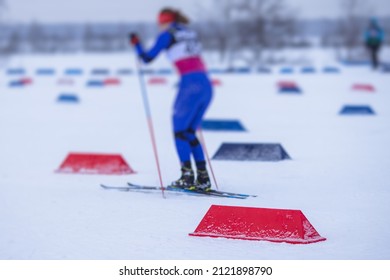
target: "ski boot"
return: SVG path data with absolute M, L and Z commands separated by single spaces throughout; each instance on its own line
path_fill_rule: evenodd
M 206 169 L 202 170 L 200 170 L 198 169 L 197 173 L 197 177 L 195 183 L 195 189 L 201 190 L 207 192 L 211 191 L 211 182 L 208 173 Z
M 170 186 L 170 187 L 174 188 L 189 189 L 194 186 L 194 173 L 192 169 L 190 168 L 182 167 L 181 170 L 182 174 L 180 178 L 177 180 L 172 182 Z

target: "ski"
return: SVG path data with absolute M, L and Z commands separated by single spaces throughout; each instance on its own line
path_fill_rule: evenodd
M 241 196 L 246 198 L 249 197 L 256 197 L 257 195 L 246 194 L 230 192 L 220 191 L 216 190 L 212 190 L 208 192 L 200 191 L 202 190 L 197 191 L 193 191 L 184 189 L 174 188 L 168 186 L 168 187 L 165 188 L 165 190 L 180 191 L 191 192 L 196 192 L 209 194 L 211 193 L 216 194 L 220 194 L 237 196 Z M 127 183 L 128 186 L 136 188 L 149 188 L 161 190 L 161 188 L 160 187 L 152 186 L 148 186 L 138 185 L 130 183 Z
M 171 191 L 173 191 L 196 193 L 208 195 L 224 196 L 226 197 L 233 196 L 239 198 L 257 197 L 255 195 L 244 194 L 238 193 L 221 191 L 217 190 L 212 190 L 207 192 L 200 190 L 190 190 L 177 188 L 169 187 L 169 186 L 164 188 L 164 190 Z M 127 182 L 128 186 L 133 188 L 142 189 L 157 190 L 161 190 L 161 187 L 154 186 L 150 186 L 138 185 L 131 183 Z
M 136 186 L 128 186 L 130 185 L 124 186 L 110 186 L 102 184 L 99 185 L 104 189 L 109 190 L 115 190 L 125 192 L 130 192 L 128 191 L 137 192 L 148 193 L 157 191 L 161 192 L 161 188 L 159 187 L 150 187 L 142 186 L 144 187 Z M 198 195 L 202 195 L 195 192 L 190 193 L 183 190 L 177 189 L 178 190 L 169 189 L 168 191 L 175 194 L 180 195 L 192 195 L 196 196 Z M 164 192 L 168 190 L 164 188 Z
M 250 197 L 256 197 L 256 195 L 252 195 L 221 191 L 213 190 L 207 192 L 200 190 L 189 190 L 185 189 L 173 188 L 168 186 L 164 188 L 164 191 L 173 192 L 173 193 L 193 195 L 204 196 L 212 196 L 229 198 L 244 199 Z M 123 191 L 143 191 L 147 192 L 154 191 L 161 191 L 161 187 L 155 186 L 148 186 L 140 185 L 129 183 L 127 183 L 127 186 L 122 186 L 118 187 L 114 186 L 101 185 L 102 188 L 107 189 Z

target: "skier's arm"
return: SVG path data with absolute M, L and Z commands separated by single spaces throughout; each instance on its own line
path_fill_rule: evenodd
M 137 53 L 140 57 L 145 63 L 148 63 L 155 59 L 162 50 L 166 49 L 172 44 L 173 38 L 172 34 L 168 32 L 164 32 L 158 37 L 156 42 L 152 48 L 148 51 L 145 51 L 141 43 L 137 42 L 138 43 L 134 45 Z

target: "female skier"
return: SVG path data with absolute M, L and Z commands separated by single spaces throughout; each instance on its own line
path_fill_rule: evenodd
M 201 57 L 201 46 L 196 33 L 188 27 L 189 22 L 188 18 L 178 11 L 170 8 L 165 8 L 158 14 L 158 22 L 161 32 L 158 37 L 155 44 L 150 50 L 146 51 L 143 47 L 137 34 L 132 32 L 130 35 L 130 40 L 140 58 L 146 63 L 151 62 L 162 50 L 166 51 L 168 59 L 173 63 L 181 76 L 181 80 L 179 84 L 179 90 L 174 104 L 173 113 L 173 126 L 176 148 L 181 165 L 181 177 L 177 180 L 171 183 L 171 187 L 190 189 L 201 189 L 205 191 L 211 191 L 211 184 L 206 167 L 206 163 L 203 151 L 200 143 L 195 134 L 210 103 L 212 98 L 212 87 L 209 79 L 206 73 L 206 69 Z M 191 163 L 191 153 L 196 164 L 197 173 L 196 180 L 195 178 Z

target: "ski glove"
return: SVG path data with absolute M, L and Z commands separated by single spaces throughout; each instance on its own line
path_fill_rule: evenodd
M 137 34 L 135 33 L 130 33 L 129 35 L 130 43 L 134 46 L 140 43 L 140 40 Z

